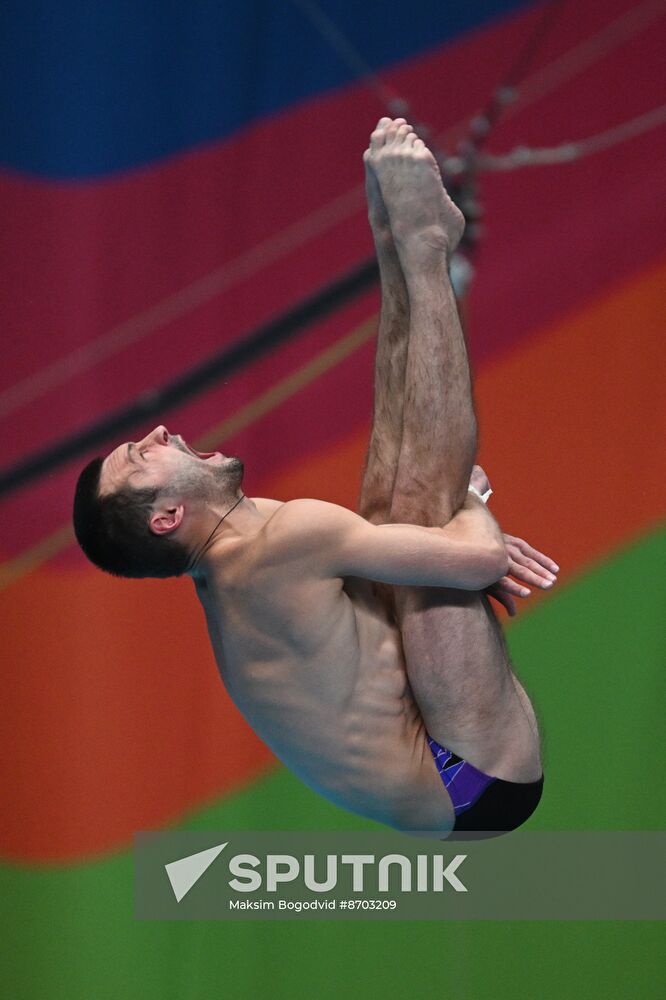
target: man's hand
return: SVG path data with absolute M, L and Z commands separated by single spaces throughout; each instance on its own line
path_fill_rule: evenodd
M 509 558 L 509 572 L 484 592 L 504 606 L 510 616 L 516 615 L 515 597 L 526 598 L 532 593 L 525 584 L 548 590 L 556 583 L 559 567 L 551 558 L 535 549 L 522 539 L 505 534 L 504 539 Z
M 469 485 L 477 490 L 482 495 L 486 493 L 491 487 L 486 473 L 480 465 L 474 465 L 472 471 Z
M 510 616 L 514 616 L 516 612 L 514 597 L 526 598 L 532 593 L 525 584 L 545 589 L 551 588 L 557 580 L 558 566 L 551 558 L 535 549 L 522 539 L 504 533 L 503 538 L 509 557 L 509 565 L 508 574 L 483 591 L 504 606 Z M 469 484 L 482 494 L 491 488 L 487 475 L 481 466 L 474 464 Z

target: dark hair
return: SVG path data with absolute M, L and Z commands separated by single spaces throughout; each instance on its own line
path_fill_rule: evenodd
M 152 506 L 159 495 L 159 489 L 135 489 L 125 486 L 111 494 L 99 495 L 99 482 L 104 459 L 99 457 L 92 460 L 82 471 L 77 482 L 73 508 L 73 523 L 77 540 L 85 554 L 96 566 L 113 575 L 133 578 L 156 577 L 161 578 L 181 575 L 187 567 L 189 555 L 183 544 L 167 536 L 157 536 L 150 530 L 149 521 Z

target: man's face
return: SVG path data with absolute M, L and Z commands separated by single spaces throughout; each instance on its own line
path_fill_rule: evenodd
M 137 489 L 152 488 L 184 496 L 198 496 L 202 498 L 236 489 L 242 477 L 242 463 L 237 459 L 224 456 L 220 453 L 198 453 L 187 445 L 179 435 L 170 435 L 165 426 L 159 425 L 141 441 L 123 443 L 106 457 L 102 467 L 99 490 L 101 495 L 114 492 L 125 486 Z

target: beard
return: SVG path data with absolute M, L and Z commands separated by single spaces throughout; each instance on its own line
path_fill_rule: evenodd
M 235 494 L 240 488 L 242 483 L 244 472 L 244 463 L 239 457 L 229 457 L 222 466 L 216 467 L 211 467 L 211 471 L 220 473 L 228 488 Z
M 203 462 L 181 470 L 170 482 L 167 489 L 170 494 L 175 492 L 185 498 L 211 502 L 230 501 L 234 499 L 241 486 L 244 472 L 244 463 L 238 457 L 228 457 L 222 464 L 214 465 Z

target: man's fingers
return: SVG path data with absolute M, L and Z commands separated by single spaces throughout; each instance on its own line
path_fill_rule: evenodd
M 496 586 L 503 591 L 514 595 L 518 597 L 524 598 L 530 595 L 529 589 L 522 584 L 515 581 L 506 576 L 499 580 Z
M 505 608 L 511 617 L 515 616 L 516 612 L 516 606 L 511 596 L 501 587 L 502 581 L 498 581 L 500 582 L 488 590 L 488 594 Z
M 496 595 L 497 599 L 507 611 L 510 617 L 514 617 L 517 613 L 515 603 L 509 595 L 500 593 L 501 594 Z
M 559 572 L 559 566 L 549 557 L 534 548 L 522 539 L 516 538 L 512 538 L 511 540 L 525 556 L 529 557 L 550 571 L 555 573 Z
M 552 582 L 556 581 L 556 575 L 547 569 L 537 561 L 527 557 L 522 556 L 517 562 L 527 570 L 531 571 L 538 576 L 542 577 Z
M 510 559 L 517 565 L 529 570 L 554 584 L 557 575 L 541 562 L 526 555 L 520 547 L 514 543 L 507 544 L 507 549 Z
M 516 562 L 510 555 L 509 564 L 509 573 L 523 583 L 538 587 L 542 589 L 548 589 L 553 586 L 555 580 L 551 574 L 545 575 L 544 571 L 537 572 L 521 562 Z

